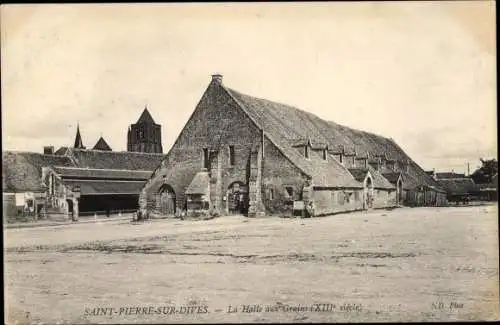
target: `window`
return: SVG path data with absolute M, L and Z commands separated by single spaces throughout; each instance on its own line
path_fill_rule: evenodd
M 208 148 L 203 148 L 203 168 L 205 168 L 209 169 L 209 153 Z
M 306 146 L 304 146 L 304 154 L 305 158 L 309 158 L 309 148 L 306 144 Z
M 340 163 L 343 163 L 343 157 L 341 153 L 339 156 L 339 159 Z
M 287 195 L 291 198 L 293 198 L 294 192 L 294 190 L 292 186 L 286 186 L 285 188 Z
M 327 152 L 324 148 L 323 151 L 323 160 L 327 160 Z
M 356 202 L 359 202 L 360 200 L 360 193 L 359 191 L 355 191 L 354 196 Z
M 234 147 L 235 146 L 231 145 L 229 147 L 229 162 L 230 166 L 234 166 L 235 162 L 235 154 Z

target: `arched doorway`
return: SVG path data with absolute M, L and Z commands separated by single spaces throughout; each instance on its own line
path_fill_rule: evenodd
M 68 210 L 68 215 L 71 215 L 69 216 L 73 215 L 73 201 L 68 199 L 65 201 L 67 202 Z
M 157 196 L 157 208 L 159 212 L 164 215 L 168 215 L 175 214 L 176 210 L 176 197 L 175 192 L 171 186 L 165 183 L 160 189 Z
M 373 199 L 374 201 L 373 194 L 373 184 L 372 180 L 370 176 L 367 176 L 365 181 L 364 188 L 364 209 L 368 209 L 372 208 L 373 204 Z
M 237 181 L 232 183 L 228 188 L 227 195 L 227 202 L 228 212 L 231 214 L 246 214 L 248 211 L 248 187 L 242 182 Z
M 403 192 L 402 181 L 400 178 L 397 183 L 396 203 L 398 205 L 402 205 L 403 199 Z

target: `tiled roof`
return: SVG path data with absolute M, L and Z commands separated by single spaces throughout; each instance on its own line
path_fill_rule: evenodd
M 97 150 L 83 150 L 70 148 L 70 155 L 73 157 L 77 167 L 83 168 L 104 169 L 138 170 L 154 170 L 167 155 L 162 154 L 158 154 L 134 152 L 101 151 Z
M 209 175 L 207 171 L 202 171 L 197 173 L 187 188 L 185 192 L 187 194 L 205 194 L 209 195 L 209 185 L 210 179 Z
M 373 187 L 377 189 L 395 189 L 395 187 L 385 178 L 376 170 L 370 166 L 367 168 L 349 168 L 350 173 L 352 174 L 354 178 L 360 182 L 363 182 L 368 172 L 371 174 L 373 182 Z
M 111 151 L 113 150 L 111 148 L 103 138 L 102 136 L 101 136 L 93 148 L 93 150 Z
M 323 142 L 311 141 L 311 148 L 314 150 L 323 150 L 327 149 L 327 144 Z
M 338 154 L 342 153 L 342 154 L 344 153 L 344 149 L 345 149 L 343 145 L 336 145 L 333 147 L 329 147 L 329 152 L 333 154 Z
M 436 173 L 436 178 L 441 179 L 447 179 L 460 178 L 464 178 L 465 176 L 465 174 L 456 173 L 452 172 L 439 172 L 441 173 Z
M 362 182 L 363 182 L 366 176 L 367 176 L 368 170 L 367 168 L 348 168 L 349 171 L 357 181 Z
M 54 154 L 57 155 L 66 155 L 66 154 L 68 151 L 68 147 L 61 147 L 57 150 L 56 150 Z
M 340 164 L 332 157 L 324 161 L 320 152 L 311 151 L 309 155 L 309 160 L 305 158 L 299 149 L 292 147 L 297 143 L 297 139 L 303 138 L 308 138 L 306 133 L 298 134 L 288 128 L 283 124 L 287 118 L 283 118 L 286 114 L 286 107 L 283 112 L 283 107 L 279 104 L 264 100 L 253 98 L 228 89 L 228 91 L 237 101 L 252 119 L 264 129 L 265 134 L 296 166 L 313 179 L 313 185 L 323 187 L 337 187 L 360 188 L 363 186 L 354 179 L 347 169 Z
M 462 178 L 444 179 L 438 181 L 445 190 L 448 194 L 455 195 L 470 194 L 470 193 L 478 191 L 479 189 L 475 184 L 471 178 Z
M 395 189 L 395 186 L 390 183 L 381 173 L 369 165 L 368 168 L 373 178 L 374 188 L 381 189 Z
M 139 194 L 145 182 L 146 181 L 64 181 L 64 184 L 69 185 L 71 188 L 75 186 L 79 186 L 81 195 L 96 195 L 119 194 Z
M 412 176 L 405 172 L 403 173 L 402 173 L 403 189 L 408 190 L 412 190 L 416 188 L 419 184 L 419 182 Z
M 388 180 L 391 184 L 396 184 L 396 183 L 399 178 L 401 174 L 402 173 L 396 172 L 385 172 L 387 173 L 382 173 L 382 176 Z
M 3 151 L 3 168 L 2 172 L 3 184 L 3 191 L 13 191 L 18 192 L 31 191 L 35 192 L 44 191 L 42 184 L 42 167 L 47 167 L 55 165 L 64 166 L 74 166 L 70 158 L 66 156 L 54 155 L 47 155 L 38 153 L 26 152 Z
M 365 152 L 358 152 L 356 156 L 356 159 L 368 159 L 370 158 L 369 153 L 368 151 L 363 151 Z
M 72 167 L 59 167 L 57 166 L 53 168 L 57 174 L 63 178 L 70 179 L 106 179 L 110 180 L 115 179 L 142 180 L 147 180 L 152 175 L 153 171 L 129 170 L 101 169 L 76 168 Z
M 137 124 L 142 123 L 151 124 L 155 124 L 155 122 L 152 117 L 147 108 L 145 108 L 138 120 L 137 123 Z
M 249 96 L 221 85 L 236 101 L 250 117 L 265 133 L 272 142 L 299 167 L 307 174 L 311 175 L 322 165 L 321 161 L 316 162 L 311 159 L 307 161 L 303 156 L 290 154 L 297 150 L 291 150 L 297 139 L 311 139 L 311 141 L 326 143 L 332 153 L 342 146 L 346 149 L 344 154 L 350 154 L 355 150 L 359 152 L 383 153 L 389 158 L 404 161 L 409 158 L 406 154 L 392 139 L 340 125 L 336 123 L 324 120 L 312 114 L 291 106 Z M 410 160 L 410 169 L 409 173 L 417 182 L 428 185 L 439 186 L 439 184 L 428 175 L 414 162 Z M 354 178 L 345 176 L 335 181 L 335 175 L 337 171 L 332 168 L 330 172 L 326 173 L 327 177 L 326 183 L 335 182 L 341 186 L 344 181 L 350 183 Z

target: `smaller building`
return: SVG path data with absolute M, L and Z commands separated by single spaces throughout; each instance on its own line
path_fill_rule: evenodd
M 71 167 L 51 166 L 43 167 L 43 179 L 48 188 L 47 201 L 49 207 L 66 215 L 74 216 L 77 215 L 107 214 L 119 212 L 132 212 L 137 210 L 139 193 L 144 183 L 153 171 L 108 169 L 98 169 Z
M 448 201 L 458 203 L 460 202 L 465 203 L 469 202 L 471 200 L 477 200 L 479 197 L 480 188 L 476 185 L 471 177 L 468 177 L 463 174 L 459 174 L 452 172 L 445 172 L 441 173 L 435 173 L 434 177 L 445 190 L 447 194 Z
M 30 218 L 34 219 L 44 217 L 46 213 L 45 207 L 47 186 L 42 183 L 42 170 L 44 166 L 56 165 L 63 166 L 71 166 L 73 163 L 69 157 L 49 154 L 45 154 L 29 152 L 20 152 L 4 151 L 2 154 L 2 163 L 3 168 L 2 172 L 3 186 L 3 209 L 4 221 L 12 221 Z

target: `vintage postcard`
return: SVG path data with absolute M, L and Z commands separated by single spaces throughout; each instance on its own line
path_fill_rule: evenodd
M 363 2 L 96 4 L 1 5 L 2 181 L 6 324 L 244 323 L 499 321 L 498 164 L 497 159 L 495 1 Z

